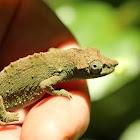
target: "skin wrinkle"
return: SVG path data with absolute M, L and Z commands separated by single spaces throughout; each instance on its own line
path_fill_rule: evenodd
M 17 129 L 17 127 L 15 126 L 8 127 L 10 126 L 8 126 L 4 126 L 0 128 L 0 131 L 4 131 Z

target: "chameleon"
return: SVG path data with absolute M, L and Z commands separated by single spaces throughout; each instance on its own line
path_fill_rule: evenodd
M 54 89 L 54 85 L 61 82 L 74 81 L 74 80 L 89 79 L 104 76 L 113 72 L 115 68 L 115 66 L 119 64 L 116 60 L 112 60 L 108 58 L 101 54 L 99 50 L 95 48 L 88 48 L 82 49 L 72 48 L 67 50 L 57 49 L 50 49 L 50 51 L 46 52 L 35 53 L 19 59 L 11 63 L 3 69 L 0 73 L 0 122 L 6 123 L 20 120 L 19 119 L 18 114 L 14 112 L 10 112 L 18 109 L 26 107 L 32 104 L 38 100 L 46 93 L 53 95 L 64 96 L 71 100 L 72 96 L 69 92 L 64 89 Z

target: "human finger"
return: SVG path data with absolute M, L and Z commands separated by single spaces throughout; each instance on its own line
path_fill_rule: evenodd
M 69 91 L 72 95 L 72 99 L 70 100 L 64 97 L 52 96 L 46 98 L 40 102 L 34 107 L 32 108 L 28 114 L 24 123 L 23 126 L 21 133 L 21 140 L 43 140 L 47 139 L 56 140 L 65 140 L 77 138 L 81 136 L 84 133 L 88 126 L 90 118 L 90 98 L 88 92 L 87 86 L 84 79 L 80 81 L 76 81 L 65 83 L 63 83 L 56 86 L 61 87 L 62 87 Z

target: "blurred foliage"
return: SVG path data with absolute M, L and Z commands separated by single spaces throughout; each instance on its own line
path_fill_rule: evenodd
M 140 119 L 134 122 L 128 127 L 124 133 L 120 138 L 120 140 L 139 140 L 140 138 Z
M 85 134 L 80 140 L 118 140 L 116 139 L 125 140 L 129 140 L 130 138 L 134 140 L 139 137 L 140 127 L 139 118 L 140 120 L 140 93 L 139 95 L 140 87 L 140 22 L 140 2 L 136 0 L 70 0 L 46 0 L 49 4 L 54 10 L 63 23 L 69 28 L 78 41 L 81 47 L 85 47 L 86 46 L 91 47 L 93 46 L 99 49 L 101 53 L 108 57 L 113 59 L 117 59 L 119 63 L 114 73 L 102 78 L 88 80 L 89 89 L 91 96 L 92 103 L 91 106 L 91 121 L 88 129 Z

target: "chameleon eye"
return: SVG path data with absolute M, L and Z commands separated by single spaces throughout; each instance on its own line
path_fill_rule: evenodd
M 91 62 L 89 66 L 90 71 L 94 73 L 98 73 L 102 70 L 103 66 L 102 62 L 98 60 L 95 60 Z

